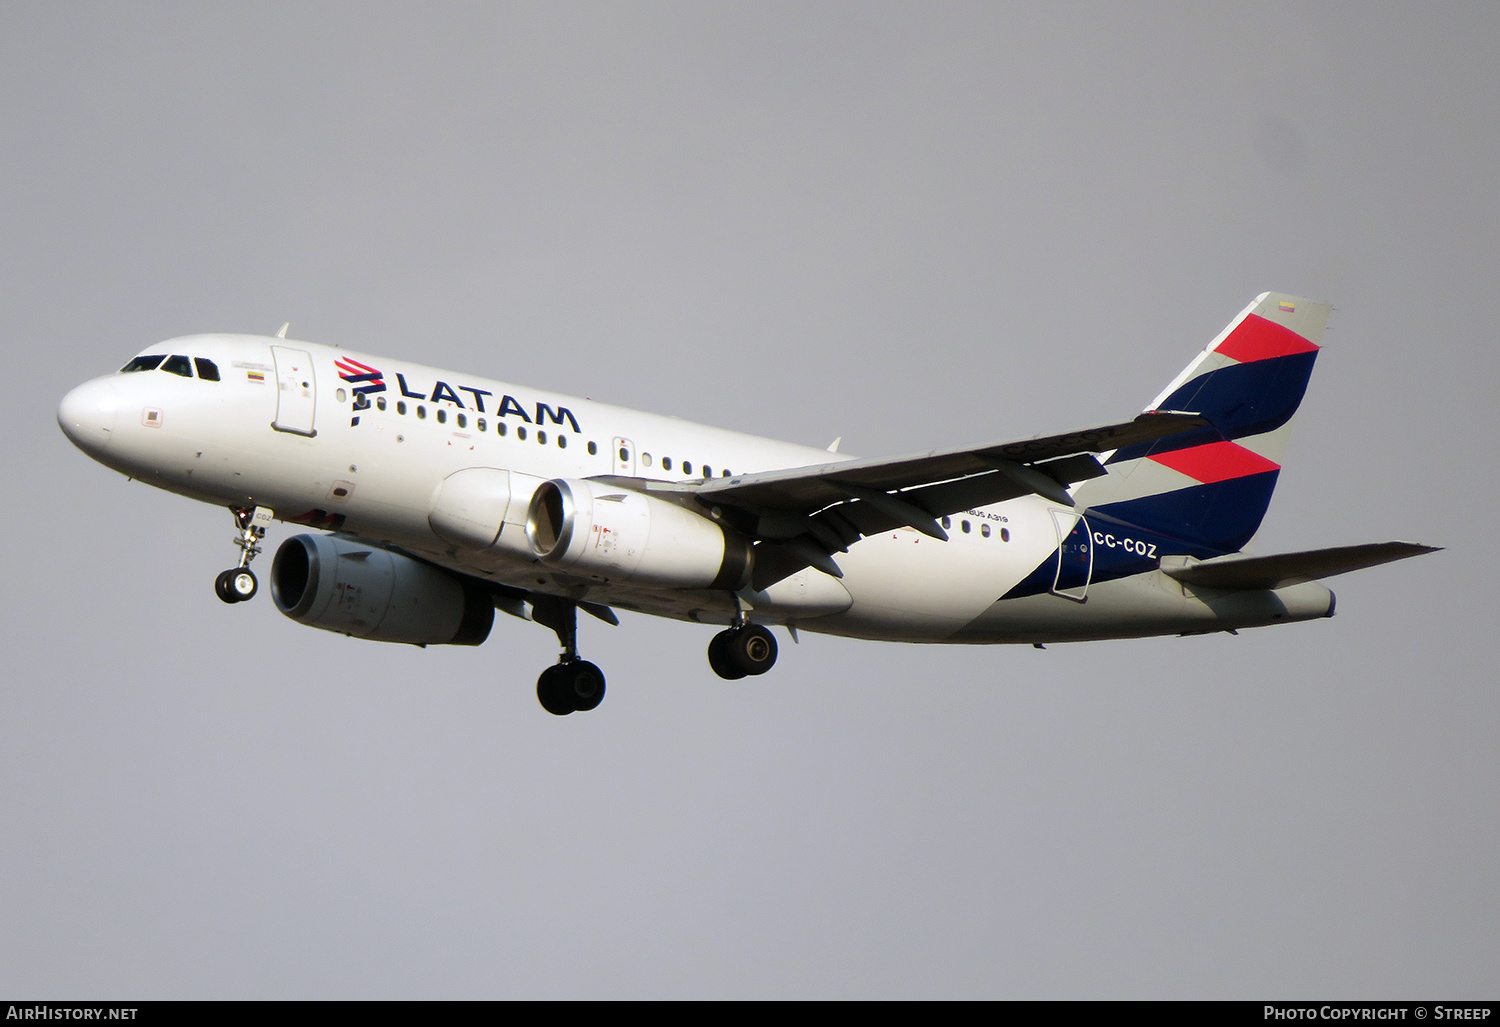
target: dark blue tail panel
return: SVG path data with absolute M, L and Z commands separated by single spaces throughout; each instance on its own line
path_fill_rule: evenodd
M 1223 553 L 1239 552 L 1255 534 L 1268 508 L 1279 474 L 1276 469 L 1264 472 L 1096 507 L 1098 513 L 1189 544 Z
M 1112 464 L 1154 453 L 1168 452 L 1217 441 L 1239 439 L 1271 431 L 1287 423 L 1295 413 L 1305 393 L 1318 351 L 1314 350 L 1245 363 L 1231 364 L 1190 380 L 1157 405 L 1157 409 L 1197 413 L 1208 419 L 1213 426 L 1118 451 L 1108 461 Z

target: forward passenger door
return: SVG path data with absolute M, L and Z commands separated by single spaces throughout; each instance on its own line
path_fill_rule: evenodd
M 283 346 L 271 346 L 276 369 L 277 385 L 277 413 L 272 425 L 276 430 L 312 437 L 316 435 L 314 424 L 316 396 L 315 380 L 312 360 L 306 352 Z

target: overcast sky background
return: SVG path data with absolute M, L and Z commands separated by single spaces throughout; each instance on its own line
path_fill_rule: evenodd
M 19 998 L 986 997 L 1494 998 L 1500 990 L 1500 700 L 1495 681 L 1495 530 L 1500 4 L 1365 4 L 317 4 L 5 3 L 0 9 L 0 321 L 10 414 L 1 493 L 0 994 Z M 807 636 L 762 680 L 722 683 L 706 667 L 707 628 L 624 615 L 618 629 L 584 618 L 581 646 L 610 678 L 597 712 L 554 719 L 538 707 L 533 683 L 557 650 L 550 631 L 502 616 L 484 647 L 422 650 L 353 640 L 293 624 L 268 599 L 226 608 L 211 583 L 235 558 L 229 514 L 129 482 L 73 449 L 53 420 L 62 394 L 156 341 L 198 331 L 275 332 L 582 395 L 869 456 L 1077 428 L 1133 415 L 1256 294 L 1269 288 L 1337 304 L 1259 547 L 1264 552 L 1400 538 L 1450 547 L 1443 553 L 1334 580 L 1336 619 L 1225 636 L 1017 648 L 918 647 Z

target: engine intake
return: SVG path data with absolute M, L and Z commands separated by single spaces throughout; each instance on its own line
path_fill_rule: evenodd
M 580 479 L 555 479 L 538 486 L 528 509 L 526 535 L 537 558 L 548 565 L 600 581 L 635 581 L 681 588 L 739 589 L 750 579 L 752 549 L 746 540 L 697 512 L 656 497 Z
M 493 625 L 494 601 L 481 585 L 399 553 L 333 536 L 298 535 L 286 540 L 277 550 L 271 573 L 271 589 L 276 608 L 294 620 L 313 627 L 371 640 L 417 644 L 481 645 Z

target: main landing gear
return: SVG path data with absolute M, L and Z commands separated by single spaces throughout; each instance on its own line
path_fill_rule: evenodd
M 570 601 L 552 597 L 538 597 L 533 603 L 532 616 L 535 621 L 555 630 L 563 650 L 558 663 L 546 669 L 538 679 L 537 692 L 539 702 L 548 712 L 558 716 L 595 709 L 603 700 L 606 688 L 604 675 L 596 665 L 579 658 L 577 651 L 577 605 Z
M 778 648 L 774 637 L 766 627 L 742 622 L 715 635 L 708 646 L 708 659 L 711 667 L 718 676 L 727 680 L 736 680 L 744 677 L 763 674 L 770 670 L 777 658 Z
M 222 601 L 231 604 L 246 601 L 254 597 L 258 590 L 258 580 L 248 565 L 261 551 L 258 543 L 263 539 L 273 517 L 273 509 L 258 506 L 252 509 L 231 508 L 239 533 L 234 542 L 242 550 L 238 566 L 219 573 L 215 583 L 215 592 Z

